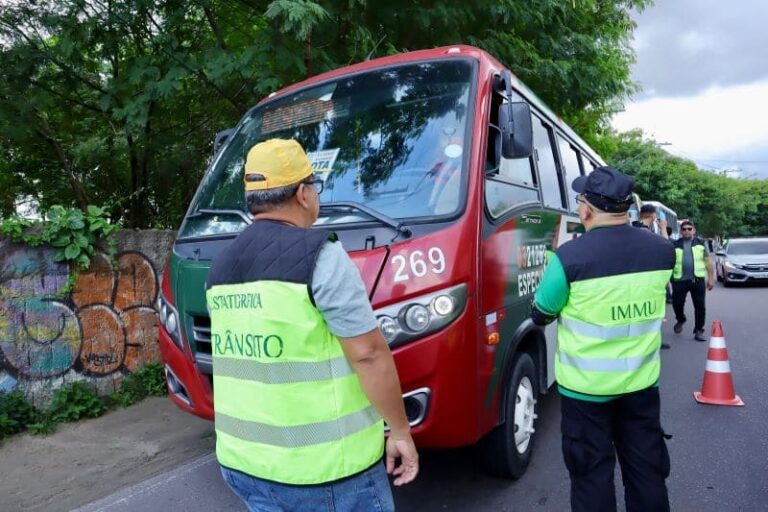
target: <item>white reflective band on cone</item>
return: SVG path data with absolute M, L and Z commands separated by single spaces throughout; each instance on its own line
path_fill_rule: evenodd
M 726 348 L 725 339 L 726 338 L 720 337 L 711 337 L 709 347 L 712 348 Z
M 717 361 L 707 360 L 706 367 L 706 372 L 723 373 L 730 373 L 730 368 L 729 361 Z

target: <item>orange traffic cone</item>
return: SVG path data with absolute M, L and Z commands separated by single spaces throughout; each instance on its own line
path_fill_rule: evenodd
M 706 367 L 701 392 L 694 392 L 694 396 L 697 402 L 706 404 L 736 406 L 743 406 L 744 402 L 735 393 L 721 321 L 715 320 L 713 324 L 708 353 Z

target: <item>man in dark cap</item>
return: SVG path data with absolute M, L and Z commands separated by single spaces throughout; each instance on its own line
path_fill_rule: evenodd
M 675 262 L 673 245 L 662 238 L 628 224 L 627 212 L 632 200 L 633 179 L 610 167 L 599 167 L 590 174 L 576 179 L 571 187 L 578 193 L 579 215 L 587 233 L 577 239 L 563 244 L 551 257 L 535 297 L 531 319 L 541 326 L 558 319 L 558 348 L 555 360 L 555 371 L 561 396 L 563 457 L 571 478 L 571 510 L 595 512 L 616 510 L 614 471 L 617 453 L 622 472 L 627 510 L 669 511 L 669 503 L 665 481 L 671 467 L 661 425 L 659 391 L 661 328 L 665 310 L 665 290 Z

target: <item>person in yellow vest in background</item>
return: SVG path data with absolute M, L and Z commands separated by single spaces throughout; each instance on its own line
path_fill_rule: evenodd
M 394 486 L 413 482 L 419 470 L 418 456 L 405 412 L 400 384 L 390 349 L 380 332 L 358 270 L 333 234 L 321 229 L 310 229 L 319 216 L 319 196 L 324 182 L 314 175 L 309 159 L 298 141 L 274 139 L 254 145 L 247 154 L 244 179 L 247 205 L 254 221 L 213 261 L 207 281 L 207 302 L 211 318 L 215 423 L 217 438 L 216 452 L 224 480 L 252 511 L 322 511 L 395 510 L 387 473 L 395 475 Z M 385 444 L 383 418 L 391 430 Z
M 712 290 L 715 282 L 714 267 L 710 259 L 710 253 L 704 241 L 696 236 L 695 226 L 690 220 L 682 221 L 680 228 L 681 238 L 674 242 L 676 258 L 672 280 L 673 296 L 672 301 L 676 319 L 673 329 L 676 334 L 680 333 L 686 320 L 685 310 L 686 295 L 690 292 L 694 308 L 694 325 L 693 334 L 696 341 L 704 342 L 708 340 L 704 334 L 706 307 L 706 290 Z
M 659 392 L 661 328 L 666 306 L 665 292 L 674 264 L 674 249 L 670 242 L 645 229 L 637 229 L 628 224 L 627 212 L 632 202 L 633 179 L 610 167 L 599 167 L 587 176 L 578 177 L 571 185 L 578 194 L 580 220 L 586 229 L 585 234 L 560 246 L 550 259 L 534 299 L 531 319 L 540 326 L 558 319 L 555 373 L 561 398 L 563 457 L 571 479 L 571 509 L 580 512 L 616 512 L 614 473 L 617 453 L 624 483 L 626 511 L 670 511 L 665 480 L 670 472 L 670 461 L 660 421 L 660 401 Z

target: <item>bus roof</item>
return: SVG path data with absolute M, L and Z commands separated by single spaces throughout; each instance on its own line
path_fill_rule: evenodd
M 420 61 L 446 59 L 461 57 L 474 59 L 484 65 L 498 70 L 507 69 L 504 65 L 486 51 L 467 45 L 452 45 L 431 49 L 414 51 L 392 55 L 339 68 L 314 76 L 300 82 L 293 84 L 273 93 L 260 101 L 258 105 L 307 87 L 312 86 L 347 75 L 383 67 Z M 583 149 L 600 165 L 605 165 L 603 159 L 569 126 L 557 115 L 530 89 L 517 77 L 513 73 L 513 88 L 528 101 L 530 105 L 556 126 Z

